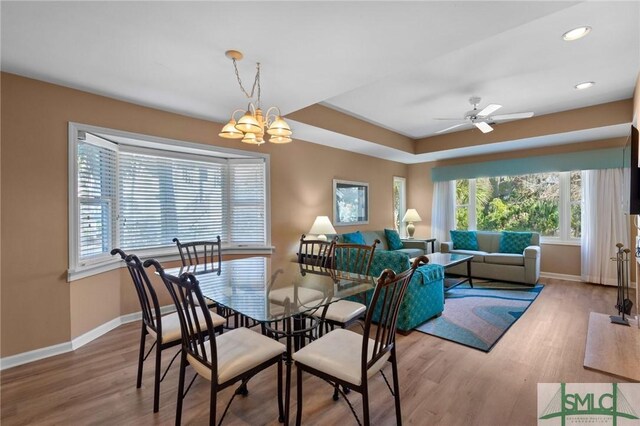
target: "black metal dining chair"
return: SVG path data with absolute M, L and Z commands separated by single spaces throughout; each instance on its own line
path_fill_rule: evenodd
M 216 241 L 194 241 L 183 243 L 177 238 L 172 239 L 176 244 L 179 251 L 183 267 L 184 266 L 188 266 L 202 264 L 215 263 L 216 261 L 219 265 L 221 261 L 221 237 L 217 236 Z
M 306 235 L 303 233 L 300 239 L 298 252 L 297 255 L 297 261 L 298 263 L 312 266 L 325 267 L 330 265 L 330 257 L 335 240 L 328 241 L 322 240 L 310 240 L 306 239 Z
M 376 248 L 380 241 L 376 239 L 372 245 L 365 245 L 346 243 L 334 243 L 329 258 L 329 264 L 331 269 L 353 273 L 364 276 L 368 275 L 370 270 Z M 347 300 L 340 300 L 327 306 L 324 316 L 325 324 L 331 329 L 336 327 L 347 328 L 361 317 L 366 312 L 366 305 L 358 302 Z
M 136 387 L 140 388 L 142 384 L 143 363 L 156 347 L 154 385 L 154 413 L 159 411 L 159 397 L 160 385 L 179 352 L 174 356 L 161 377 L 161 351 L 179 345 L 181 341 L 181 332 L 177 312 L 165 315 L 161 315 L 160 306 L 156 292 L 148 277 L 141 261 L 135 254 L 127 255 L 123 250 L 116 248 L 111 251 L 111 255 L 119 255 L 125 261 L 133 282 L 140 304 L 142 313 L 140 347 L 138 361 L 138 366 Z M 212 312 L 212 330 L 221 332 L 225 319 Z M 151 335 L 155 341 L 145 356 L 146 335 Z
M 274 364 L 278 365 L 277 376 L 278 406 L 280 418 L 284 418 L 282 395 L 282 363 L 286 349 L 283 344 L 244 327 L 234 329 L 218 336 L 212 331 L 213 318 L 205 303 L 198 281 L 193 274 L 186 273 L 178 277 L 166 275 L 163 268 L 156 260 L 151 259 L 144 262 L 145 267 L 154 266 L 170 293 L 178 314 L 181 331 L 182 351 L 180 366 L 179 384 L 175 424 L 180 425 L 181 421 L 183 400 L 191 385 L 185 390 L 185 372 L 187 364 L 191 365 L 198 375 L 210 382 L 210 425 L 216 425 L 217 392 L 241 381 L 240 386 L 230 399 L 220 419 L 221 424 L 235 396 L 239 394 L 253 376 Z
M 360 393 L 363 399 L 363 422 L 365 426 L 370 425 L 369 397 L 369 378 L 382 369 L 387 361 L 392 364 L 393 388 L 387 384 L 395 401 L 396 421 L 398 425 L 402 425 L 401 407 L 399 389 L 396 343 L 396 327 L 399 308 L 410 280 L 418 267 L 428 262 L 427 256 L 421 256 L 414 261 L 410 269 L 398 274 L 389 269 L 384 270 L 379 278 L 366 316 L 363 335 L 344 329 L 336 329 L 307 345 L 293 355 L 297 368 L 297 407 L 296 424 L 301 425 L 303 404 L 302 373 L 307 372 L 325 380 L 337 389 L 340 385 Z M 374 331 L 372 323 L 374 308 L 380 307 L 379 321 Z M 352 411 L 359 424 L 361 423 L 352 407 Z M 347 397 L 343 392 L 343 397 L 348 401 Z

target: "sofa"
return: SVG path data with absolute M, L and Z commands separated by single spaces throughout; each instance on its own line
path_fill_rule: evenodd
M 500 253 L 500 243 L 503 233 L 499 232 L 476 231 L 478 250 L 455 249 L 453 241 L 441 242 L 440 248 L 442 253 L 456 253 L 473 255 L 471 266 L 471 276 L 475 277 L 535 285 L 540 277 L 540 249 L 539 242 L 540 238 L 538 233 L 532 232 L 529 244 L 522 253 Z M 462 275 L 467 275 L 467 265 L 464 263 L 448 269 L 447 273 Z
M 409 284 L 401 303 L 397 323 L 398 332 L 408 333 L 417 326 L 441 314 L 444 309 L 444 270 L 441 265 L 427 264 L 417 269 Z M 409 254 L 398 250 L 392 251 L 376 248 L 370 270 L 370 275 L 379 276 L 385 268 L 389 268 L 396 272 L 404 271 L 410 268 Z M 379 306 L 374 309 L 373 321 L 378 321 L 380 312 Z M 366 304 L 369 305 L 373 294 L 373 289 L 366 293 Z M 352 300 L 362 303 L 362 297 L 356 296 Z
M 382 250 L 389 251 L 389 245 L 384 230 L 376 230 L 372 231 L 358 231 L 363 235 L 366 245 L 372 245 L 376 239 L 381 242 L 376 246 L 376 250 Z M 393 250 L 395 252 L 399 252 L 407 254 L 411 258 L 417 257 L 426 254 L 424 248 L 424 241 L 405 241 L 403 243 L 403 249 Z M 343 242 L 342 235 L 337 235 L 338 238 L 338 242 Z M 329 238 L 334 238 L 332 234 Z

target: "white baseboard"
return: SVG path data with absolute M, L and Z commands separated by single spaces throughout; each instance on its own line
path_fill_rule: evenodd
M 113 319 L 69 341 L 47 347 L 41 348 L 18 354 L 2 358 L 0 358 L 0 370 L 3 370 L 58 355 L 75 350 L 94 340 L 121 325 L 135 321 L 140 320 L 142 316 L 141 311 L 133 313 L 127 314 Z M 164 314 L 175 311 L 175 306 L 171 305 L 161 307 L 161 313 Z
M 548 278 L 558 279 L 570 281 L 585 282 L 581 278 L 581 276 L 575 275 L 564 274 L 545 272 L 541 272 L 540 275 L 541 277 Z M 630 281 L 629 285 L 631 289 L 632 288 L 636 288 L 636 281 Z M 612 282 L 613 283 L 606 283 L 602 285 L 604 285 L 616 287 L 616 283 Z
M 0 358 L 0 370 L 4 370 L 10 368 L 20 365 L 35 361 L 54 356 L 68 352 L 72 350 L 71 341 L 62 343 L 43 348 L 37 349 L 22 353 L 6 357 Z
M 582 280 L 580 276 L 578 275 L 563 274 L 547 272 L 541 272 L 540 275 L 541 277 L 548 278 L 558 279 L 570 281 L 576 281 L 581 282 Z

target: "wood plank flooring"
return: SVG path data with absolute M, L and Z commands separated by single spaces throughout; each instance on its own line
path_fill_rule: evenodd
M 536 301 L 488 354 L 418 332 L 398 337 L 399 370 L 404 424 L 429 425 L 536 425 L 537 382 L 612 382 L 620 379 L 583 368 L 583 363 L 589 311 L 614 314 L 615 288 L 549 279 L 541 281 L 547 285 Z M 153 363 L 146 362 L 142 389 L 135 389 L 136 364 L 139 330 L 138 322 L 119 327 L 76 351 L 3 371 L 0 377 L 0 420 L 3 425 L 141 425 L 172 424 L 174 420 L 178 369 L 174 365 L 161 386 L 160 413 L 152 413 L 153 387 Z M 251 380 L 248 397 L 236 397 L 223 423 L 230 425 L 277 425 L 276 368 L 272 367 Z M 333 402 L 332 390 L 324 381 L 305 375 L 303 423 L 311 425 L 357 424 L 344 401 Z M 209 383 L 198 378 L 186 398 L 183 417 L 183 424 L 204 424 L 208 422 Z M 372 379 L 371 392 L 372 425 L 390 425 L 395 423 L 393 400 L 381 376 Z M 219 394 L 218 413 L 222 412 L 233 390 L 227 389 Z M 359 414 L 362 410 L 360 395 L 351 392 L 350 399 Z M 162 362 L 167 363 L 175 351 L 167 350 Z M 295 414 L 295 383 L 292 394 L 292 410 Z

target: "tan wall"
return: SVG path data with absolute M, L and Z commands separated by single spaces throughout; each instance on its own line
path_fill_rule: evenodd
M 392 226 L 392 176 L 406 176 L 406 165 L 299 141 L 287 145 L 252 147 L 217 137 L 220 124 L 161 111 L 9 74 L 1 73 L 2 150 L 1 179 L 2 231 L 1 248 L 3 252 L 1 273 L 2 295 L 1 315 L 2 333 L 2 357 L 68 341 L 119 315 L 139 310 L 132 287 L 124 269 L 69 283 L 65 281 L 68 264 L 67 126 L 69 121 L 163 137 L 271 154 L 271 220 L 274 257 L 291 256 L 295 251 L 300 234 L 307 231 L 317 215 L 332 215 L 332 179 L 337 178 L 368 182 L 370 186 L 370 225 L 340 228 L 338 233 L 359 229 L 379 229 Z

